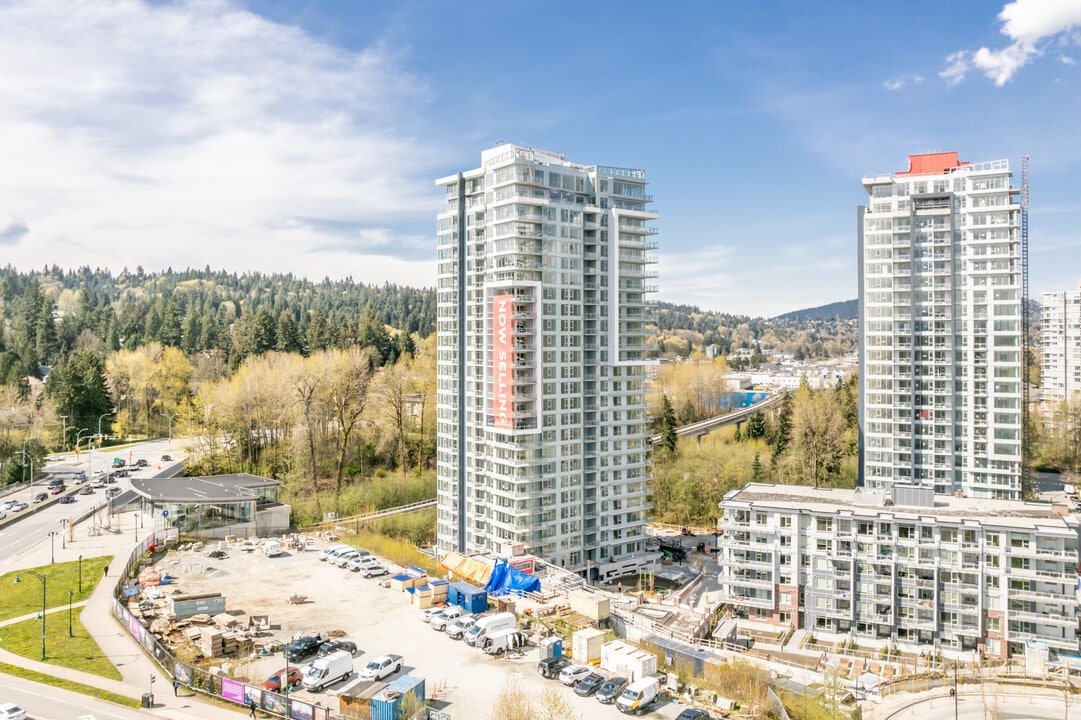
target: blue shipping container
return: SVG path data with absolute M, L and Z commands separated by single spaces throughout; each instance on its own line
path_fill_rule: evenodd
M 468 591 L 464 590 L 460 591 L 460 600 L 459 605 L 469 613 L 478 613 L 487 612 L 488 606 L 487 591 L 477 588 L 472 588 Z
M 386 687 L 371 698 L 370 709 L 370 720 L 403 720 L 401 713 L 403 700 L 412 694 L 420 704 L 425 701 L 425 682 L 423 678 L 406 675 L 391 682 Z

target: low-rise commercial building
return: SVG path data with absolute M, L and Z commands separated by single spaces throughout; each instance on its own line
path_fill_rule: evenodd
M 753 483 L 728 493 L 721 504 L 720 583 L 724 599 L 757 620 L 824 633 L 958 651 L 979 651 L 998 658 L 1022 652 L 1025 641 L 1042 641 L 1060 653 L 1078 654 L 1078 572 L 1079 522 L 1062 508 L 1046 504 L 933 495 L 930 488 L 898 485 L 891 489 L 821 489 Z
M 132 490 L 141 500 L 143 511 L 153 516 L 158 527 L 176 527 L 182 534 L 207 538 L 220 538 L 228 535 L 251 536 L 269 536 L 281 534 L 290 528 L 291 506 L 279 502 L 279 481 L 243 473 L 205 477 L 132 478 Z

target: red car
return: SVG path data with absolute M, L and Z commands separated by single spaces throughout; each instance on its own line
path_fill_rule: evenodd
M 50 492 L 55 495 L 57 495 L 66 491 L 66 486 L 61 484 L 60 485 L 56 485 L 50 488 Z
M 272 675 L 263 683 L 262 688 L 274 692 L 282 692 L 282 686 L 281 679 L 282 675 L 288 672 L 287 679 L 287 685 L 295 688 L 299 686 L 304 675 L 298 667 L 290 666 L 288 668 L 277 672 Z
M 33 498 L 33 502 L 36 503 L 42 502 L 48 499 L 48 494 L 44 492 L 40 492 L 35 494 Z

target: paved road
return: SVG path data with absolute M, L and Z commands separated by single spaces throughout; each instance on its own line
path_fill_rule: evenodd
M 33 720 L 131 720 L 155 716 L 172 720 L 237 720 L 247 714 L 243 709 L 209 703 L 198 697 L 174 697 L 168 681 L 111 614 L 112 590 L 118 580 L 116 568 L 103 583 L 101 567 L 84 567 L 85 582 L 99 583 L 79 615 L 80 621 L 121 674 L 123 680 L 112 680 L 14 655 L 0 648 L 0 661 L 106 690 L 135 699 L 151 691 L 150 676 L 155 674 L 159 679 L 153 688 L 155 704 L 151 710 L 129 709 L 107 702 L 0 674 L 0 702 L 13 702 L 25 708 Z M 71 533 L 50 543 L 48 533 L 60 526 L 60 519 L 67 516 L 76 517 L 90 504 L 79 505 L 86 500 L 97 500 L 97 496 L 79 496 L 79 502 L 71 505 L 55 505 L 0 527 L 0 573 L 77 559 L 81 555 L 88 558 L 110 555 L 125 560 L 144 533 L 132 510 L 109 518 L 110 532 L 96 533 L 94 518 L 77 524 Z M 180 461 L 184 452 L 164 441 L 154 441 L 131 447 L 131 458 L 146 457 L 149 466 L 139 473 L 148 477 L 172 473 L 176 467 L 160 462 L 162 454 L 170 454 Z M 80 458 L 79 469 L 85 469 L 88 463 L 111 462 L 112 454 L 107 460 Z M 116 484 L 124 489 L 130 488 L 130 481 L 122 479 Z

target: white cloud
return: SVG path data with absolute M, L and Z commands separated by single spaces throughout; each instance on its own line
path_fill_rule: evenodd
M 886 89 L 890 91 L 898 91 L 910 85 L 917 85 L 923 82 L 923 77 L 919 75 L 904 75 L 894 79 L 882 83 Z
M 221 0 L 152 5 L 138 0 L 40 3 L 30 0 L 3 5 L 0 17 L 0 197 L 12 222 L 5 222 L 5 261 L 24 267 L 55 264 L 149 268 L 204 266 L 289 272 L 320 278 L 324 276 L 430 284 L 435 279 L 429 252 L 417 235 L 394 227 L 395 222 L 428 222 L 439 199 L 428 173 L 434 151 L 410 137 L 428 95 L 425 88 L 397 67 L 395 55 L 378 44 L 355 53 L 329 46 L 292 27 L 278 25 Z
M 1076 60 L 1074 58 L 1067 56 L 1059 56 L 1059 62 L 1065 65 L 1071 66 L 1076 64 Z
M 982 47 L 974 52 L 962 51 L 956 52 L 947 57 L 947 67 L 940 74 L 951 86 L 961 81 L 969 69 L 977 69 L 1001 87 L 1013 77 L 1019 69 L 1044 52 L 1041 43 L 1057 36 L 1065 43 L 1077 42 L 1071 31 L 1081 26 L 1081 4 L 1075 0 L 1015 0 L 1005 6 L 998 16 L 1002 24 L 1001 33 L 1013 41 L 1009 46 L 996 50 Z

